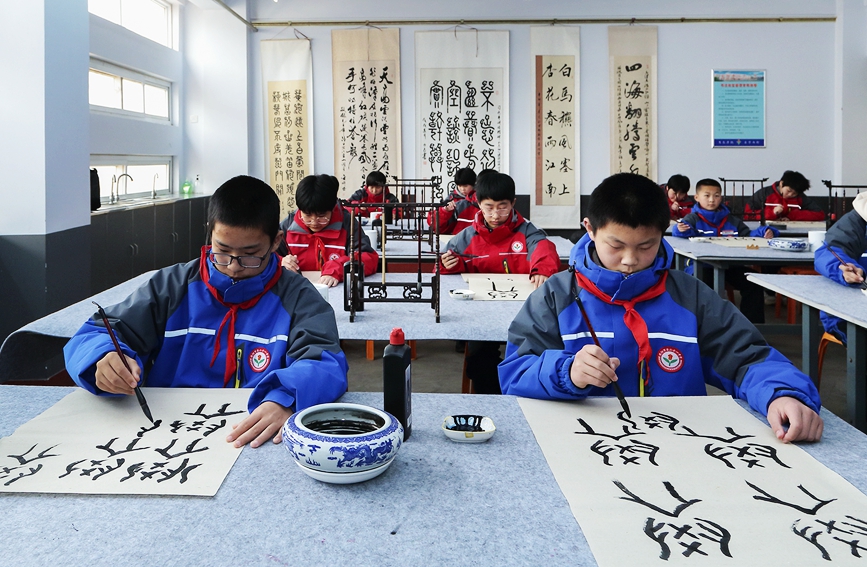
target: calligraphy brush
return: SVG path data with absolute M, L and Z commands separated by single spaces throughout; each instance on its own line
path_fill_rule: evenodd
M 576 295 L 576 299 L 584 321 L 588 328 L 594 342 L 597 347 L 601 348 L 601 345 L 587 315 L 582 300 Z M 627 416 L 631 418 L 631 413 L 628 404 L 622 391 L 617 381 L 610 382 L 611 383 L 622 408 Z
M 456 252 L 452 249 L 451 253 L 456 256 L 458 256 L 464 258 L 478 258 L 483 257 L 478 255 L 465 254 Z M 422 254 L 432 255 L 433 254 L 437 254 L 437 252 L 434 252 L 422 251 Z M 445 255 L 445 252 L 441 253 Z
M 844 261 L 830 246 L 826 246 L 827 250 L 829 250 L 836 259 L 843 265 L 847 266 L 855 267 L 852 263 Z M 867 289 L 867 280 L 861 281 L 860 288 L 863 290 Z
M 115 349 L 126 369 L 132 374 L 132 371 L 121 348 L 104 310 L 97 302 L 91 301 L 97 308 L 115 348 Z M 144 414 L 153 423 L 155 423 L 146 400 L 139 386 L 135 385 L 134 391 Z

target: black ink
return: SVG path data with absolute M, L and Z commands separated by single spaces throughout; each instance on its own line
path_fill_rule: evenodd
M 663 482 L 664 486 L 673 499 L 680 502 L 671 512 L 653 504 L 643 500 L 628 489 L 620 481 L 614 480 L 613 483 L 623 492 L 629 496 L 629 498 L 623 497 L 619 497 L 619 499 L 630 501 L 643 505 L 657 512 L 670 517 L 678 517 L 681 512 L 690 506 L 702 501 L 699 499 L 694 499 L 687 501 L 681 497 L 671 483 L 667 481 Z
M 206 419 L 210 419 L 216 417 L 226 417 L 232 415 L 239 414 L 243 413 L 243 410 L 235 411 L 226 411 L 230 403 L 224 403 L 217 412 L 212 414 L 208 414 L 204 413 L 205 408 L 206 404 L 201 404 L 195 412 L 191 413 L 186 413 L 183 415 L 197 415 L 202 417 Z
M 827 500 L 822 500 L 816 497 L 812 494 L 802 485 L 798 485 L 799 490 L 818 503 L 811 508 L 809 508 L 792 503 L 786 502 L 778 498 L 771 495 L 767 492 L 748 481 L 745 481 L 749 486 L 764 496 L 754 495 L 754 499 L 787 506 L 806 514 L 813 515 L 824 506 L 836 500 L 836 498 Z

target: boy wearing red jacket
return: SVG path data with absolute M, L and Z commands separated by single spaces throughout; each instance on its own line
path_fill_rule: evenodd
M 349 253 L 351 215 L 339 205 L 337 198 L 339 183 L 336 177 L 328 175 L 312 175 L 301 179 L 296 190 L 296 203 L 298 210 L 281 222 L 280 228 L 286 235 L 277 252 L 283 257 L 282 266 L 291 271 L 321 271 L 319 283 L 334 286 L 343 280 L 343 266 L 350 260 Z M 375 273 L 379 256 L 372 247 L 368 238 L 360 229 L 360 222 L 356 218 L 355 229 L 352 240 L 352 249 L 358 251 L 360 242 L 361 259 L 366 277 Z
M 479 207 L 475 191 L 475 186 L 477 178 L 475 172 L 470 168 L 462 168 L 457 171 L 454 178 L 455 188 L 443 208 L 438 209 L 440 234 L 449 234 L 456 235 L 466 228 L 472 225 Z M 433 226 L 433 211 L 427 217 L 429 225 Z
M 379 171 L 373 171 L 367 175 L 364 188 L 359 189 L 352 194 L 349 199 L 349 203 L 398 203 L 397 197 L 389 192 L 385 175 Z M 354 213 L 365 217 L 369 217 L 371 212 L 381 212 L 383 209 L 379 207 L 359 207 L 354 210 Z
M 466 272 L 485 273 L 507 273 L 528 274 L 536 289 L 549 277 L 559 271 L 560 261 L 554 244 L 548 240 L 545 232 L 524 219 L 522 215 L 514 209 L 515 197 L 515 184 L 510 176 L 491 170 L 479 175 L 476 189 L 480 210 L 476 213 L 472 226 L 463 230 L 447 244 L 446 251 L 441 257 L 442 273 L 449 274 Z
M 666 184 L 659 185 L 666 191 L 668 200 L 670 215 L 670 219 L 677 222 L 691 212 L 692 208 L 695 204 L 695 200 L 688 195 L 691 183 L 688 177 L 680 174 L 676 174 L 671 176 Z
M 764 220 L 795 221 L 820 221 L 825 220 L 825 212 L 809 198 L 804 194 L 810 187 L 810 183 L 803 174 L 795 171 L 787 170 L 779 181 L 756 192 L 748 203 L 744 215 L 744 220 L 760 220 L 762 208 L 764 207 Z

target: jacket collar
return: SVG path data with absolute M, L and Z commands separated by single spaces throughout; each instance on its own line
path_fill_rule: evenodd
M 485 223 L 483 214 L 481 210 L 477 211 L 473 223 L 473 227 L 480 236 L 485 240 L 492 243 L 499 242 L 510 237 L 525 220 L 517 210 L 513 208 L 511 217 L 508 221 L 492 230 L 489 229 Z
M 221 272 L 208 260 L 207 264 L 208 270 L 208 283 L 219 292 L 224 302 L 234 304 L 246 301 L 262 293 L 266 285 L 274 275 L 280 264 L 280 260 L 274 252 L 269 256 L 267 267 L 261 273 L 254 277 L 236 281 Z M 206 253 L 210 252 L 209 246 Z
M 721 223 L 730 212 L 726 205 L 722 204 L 714 211 L 710 211 L 703 209 L 697 202 L 692 209 L 693 213 L 700 214 L 709 221 L 715 224 Z
M 671 266 L 674 255 L 673 250 L 663 237 L 658 253 L 652 265 L 646 269 L 627 276 L 620 272 L 607 269 L 599 264 L 594 242 L 590 238 L 589 234 L 585 234 L 573 247 L 570 256 L 569 265 L 595 284 L 599 289 L 614 300 L 629 300 L 643 293 L 656 283 L 664 272 Z
M 344 210 L 338 203 L 332 211 L 332 215 L 329 225 L 321 231 L 314 233 L 307 227 L 302 218 L 300 210 L 296 211 L 286 232 L 298 233 L 321 236 L 323 238 L 336 238 L 343 227 L 344 219 Z

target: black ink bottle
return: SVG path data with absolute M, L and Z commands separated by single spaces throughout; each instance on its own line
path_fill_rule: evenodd
M 385 347 L 383 355 L 383 376 L 384 410 L 399 420 L 404 429 L 404 442 L 408 439 L 411 433 L 412 420 L 411 405 L 411 349 L 405 342 L 404 334 L 401 328 L 393 328 L 390 335 L 390 344 Z

